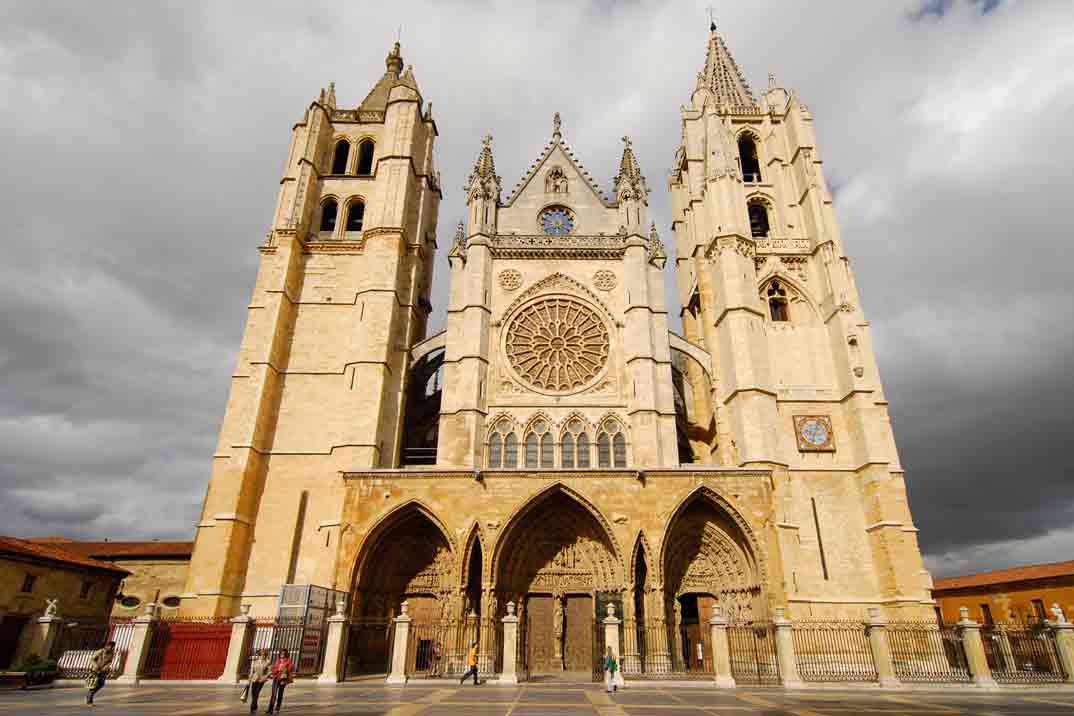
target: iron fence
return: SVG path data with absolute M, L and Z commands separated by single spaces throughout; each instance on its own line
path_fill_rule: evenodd
M 953 626 L 941 626 L 934 622 L 899 621 L 888 623 L 886 629 L 888 642 L 896 675 L 904 682 L 919 682 L 950 683 L 969 682 L 971 678 L 961 637 Z
M 997 623 L 982 627 L 981 636 L 987 661 L 994 679 L 1000 683 L 1052 683 L 1064 681 L 1065 675 L 1058 655 L 1053 631 L 1043 624 Z
M 775 641 L 774 625 L 769 622 L 750 621 L 732 623 L 727 628 L 727 632 L 731 666 L 731 674 L 737 684 L 746 685 L 775 685 L 780 683 L 780 673 Z
M 792 629 L 795 657 L 800 676 L 805 682 L 863 682 L 878 681 L 878 676 L 864 623 L 859 621 L 823 621 L 806 620 L 795 622 Z
M 269 650 L 273 661 L 285 648 L 296 667 L 296 674 L 300 676 L 308 676 L 320 674 L 322 670 L 328 627 L 327 623 L 313 623 L 303 618 L 278 618 L 273 622 Z
M 708 624 L 703 624 L 694 629 L 689 625 L 674 626 L 657 622 L 640 623 L 632 618 L 622 622 L 621 641 L 622 664 L 624 679 L 711 679 L 714 674 L 713 660 Z
M 529 680 L 528 641 L 528 617 L 526 612 L 523 612 L 519 618 L 516 635 L 516 672 L 518 680 L 524 682 Z
M 147 678 L 158 678 L 164 680 L 217 679 L 223 672 L 231 633 L 230 619 L 225 617 L 211 618 L 177 618 L 150 622 L 147 637 L 150 641 L 143 674 Z
M 84 679 L 90 674 L 90 659 L 95 651 L 109 641 L 115 641 L 115 656 L 109 670 L 113 678 L 123 672 L 133 630 L 133 625 L 130 618 L 114 618 L 109 621 L 82 623 L 69 623 L 64 626 L 54 646 L 52 656 L 57 659 L 57 666 L 60 678 L 69 679 Z
M 351 620 L 347 644 L 346 677 L 376 674 L 387 674 L 390 668 L 390 659 L 394 637 L 394 624 L 390 618 L 364 618 Z

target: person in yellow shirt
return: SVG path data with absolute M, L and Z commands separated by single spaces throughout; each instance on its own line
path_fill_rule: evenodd
M 474 639 L 468 654 L 468 663 L 469 669 L 464 674 L 460 680 L 460 685 L 464 683 L 468 677 L 472 675 L 474 685 L 478 685 L 478 641 Z

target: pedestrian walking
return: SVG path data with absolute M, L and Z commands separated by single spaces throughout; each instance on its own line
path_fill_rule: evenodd
M 290 658 L 288 650 L 283 649 L 273 664 L 271 671 L 272 687 L 267 714 L 281 713 L 284 690 L 294 679 L 295 666 Z
M 433 662 L 432 667 L 432 677 L 441 677 L 442 650 L 440 642 L 438 641 L 434 643 L 432 651 L 432 658 Z
M 269 653 L 267 649 L 260 649 L 254 656 L 251 661 L 248 685 L 248 698 L 250 702 L 250 712 L 254 713 L 257 711 L 259 696 L 266 682 L 271 678 L 272 664 Z
M 478 659 L 477 655 L 478 649 L 478 641 L 474 640 L 469 651 L 468 658 L 468 663 L 469 669 L 464 674 L 460 680 L 460 685 L 464 683 L 469 676 L 473 675 L 473 684 L 478 686 Z
M 90 673 L 86 681 L 87 690 L 86 701 L 87 705 L 93 706 L 95 696 L 104 686 L 115 656 L 115 641 L 110 641 L 102 648 L 91 654 L 89 667 Z
M 605 684 L 607 693 L 617 690 L 618 684 L 618 670 L 618 661 L 610 646 L 607 649 L 604 661 Z

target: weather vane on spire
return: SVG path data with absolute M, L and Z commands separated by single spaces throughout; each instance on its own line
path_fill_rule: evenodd
M 714 9 L 712 5 L 708 5 L 707 9 L 710 21 L 710 31 L 716 31 L 716 25 L 714 19 Z
M 490 148 L 493 138 L 490 132 L 483 137 L 482 141 L 485 148 Z
M 630 137 L 625 134 L 621 139 L 625 145 L 625 149 L 631 149 L 632 141 Z

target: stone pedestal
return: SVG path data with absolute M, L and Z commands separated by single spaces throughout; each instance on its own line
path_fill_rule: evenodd
M 515 606 L 513 602 L 506 604 L 507 614 L 502 620 L 503 628 L 503 642 L 502 669 L 499 679 L 500 683 L 519 684 L 517 670 L 517 652 L 518 626 L 519 620 L 515 612 Z
M 773 621 L 777 655 L 780 670 L 781 682 L 784 687 L 791 688 L 801 688 L 803 684 L 797 668 L 797 664 L 794 651 L 792 622 L 786 618 L 784 608 L 776 608 Z
M 605 648 L 611 648 L 613 654 L 621 668 L 620 651 L 620 628 L 623 621 L 615 616 L 615 604 L 608 604 L 605 618 L 603 620 L 605 641 Z M 606 651 L 605 654 L 600 655 L 602 660 L 606 655 Z
M 122 674 L 114 681 L 118 683 L 137 684 L 143 675 L 145 664 L 154 634 L 153 625 L 157 621 L 152 603 L 147 610 L 147 614 L 136 618 L 133 623 L 133 629 L 127 655 L 126 665 Z
M 960 611 L 960 621 L 956 624 L 962 641 L 967 660 L 968 669 L 975 685 L 985 688 L 997 688 L 997 684 L 991 674 L 981 639 L 979 624 L 968 617 L 968 608 L 962 607 Z
M 408 603 L 404 601 L 401 606 L 401 614 L 394 619 L 394 636 L 390 672 L 386 680 L 387 684 L 403 684 L 407 683 L 406 665 L 409 641 L 410 627 L 412 619 L 408 614 Z
M 329 618 L 323 667 L 322 672 L 318 678 L 318 683 L 339 683 L 344 680 L 346 665 L 347 641 L 349 634 L 349 620 L 344 614 L 338 613 Z
M 1056 621 L 1049 622 L 1049 626 L 1053 631 L 1059 660 L 1065 674 L 1066 683 L 1074 683 L 1074 624 L 1068 622 L 1058 607 L 1053 607 L 1053 612 L 1057 617 Z
M 33 653 L 44 659 L 50 658 L 63 627 L 64 620 L 60 617 L 55 615 L 48 615 L 37 619 L 28 647 L 24 652 L 23 656 Z
M 230 684 L 237 684 L 242 678 L 242 672 L 246 670 L 244 663 L 247 659 L 254 632 L 254 620 L 248 616 L 249 605 L 243 605 L 243 614 L 231 620 L 232 628 L 224 670 L 218 681 Z
M 711 646 L 714 670 L 714 679 L 717 686 L 723 688 L 734 688 L 736 684 L 731 671 L 731 663 L 728 633 L 728 619 L 722 615 L 722 606 L 714 605 L 713 614 L 709 621 Z
M 869 620 L 866 627 L 870 646 L 880 685 L 884 687 L 892 687 L 899 686 L 900 682 L 896 674 L 886 633 L 887 622 L 881 615 L 879 608 L 873 607 L 869 609 Z

